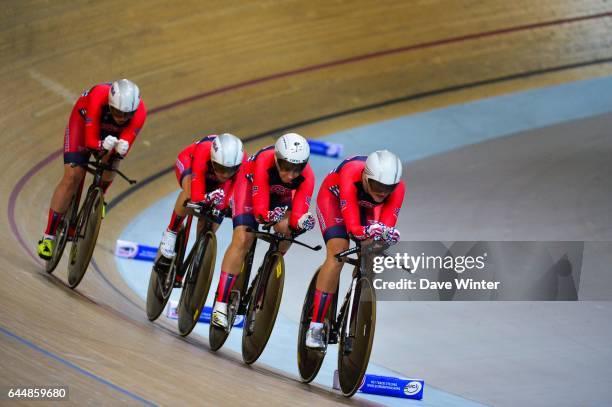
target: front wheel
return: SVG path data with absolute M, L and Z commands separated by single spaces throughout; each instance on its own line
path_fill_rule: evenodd
M 198 239 L 193 249 L 195 254 L 191 257 L 191 262 L 187 271 L 184 285 L 178 307 L 178 328 L 180 335 L 185 336 L 189 334 L 194 328 L 198 321 L 206 300 L 210 287 L 215 264 L 216 257 L 217 243 L 215 235 L 212 231 L 208 231 Z
M 362 277 L 356 282 L 354 299 L 351 309 L 350 321 L 344 319 L 340 333 L 338 356 L 338 366 L 340 387 L 344 396 L 351 397 L 360 387 L 368 365 L 374 337 L 376 320 L 376 299 L 374 289 L 369 279 Z
M 81 281 L 88 267 L 94 251 L 100 228 L 104 204 L 103 195 L 102 190 L 98 187 L 89 190 L 77 219 L 76 232 L 71 248 L 68 270 L 68 285 L 72 288 L 76 288 Z
M 252 294 L 249 302 L 245 319 L 245 324 L 243 329 L 242 352 L 243 361 L 248 364 L 254 363 L 259 357 L 265 348 L 275 323 L 279 307 L 281 302 L 284 283 L 285 266 L 283 256 L 277 252 L 270 255 L 266 268 L 256 275 L 255 288 Z

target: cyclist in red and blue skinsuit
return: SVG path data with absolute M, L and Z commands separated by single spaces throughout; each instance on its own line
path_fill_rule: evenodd
M 259 224 L 273 224 L 276 231 L 283 234 L 299 233 L 312 229 L 315 222 L 314 217 L 308 211 L 315 183 L 314 174 L 308 162 L 310 151 L 307 141 L 298 134 L 288 133 L 278 139 L 274 146 L 264 148 L 251 157 L 240 170 L 232 199 L 233 223 L 234 229 L 231 243 L 226 252 L 222 264 L 222 270 L 212 317 L 212 323 L 221 327 L 227 327 L 227 304 L 230 293 L 240 271 L 245 257 L 255 238 L 253 233 L 247 232 L 247 228 L 257 229 Z M 283 242 L 280 247 L 282 254 L 287 251 L 290 244 Z
M 64 136 L 64 174 L 52 197 L 48 217 L 47 226 L 38 247 L 38 255 L 47 261 L 52 256 L 56 231 L 63 215 L 66 211 L 74 193 L 79 198 L 82 192 L 84 177 L 86 172 L 83 166 L 88 162 L 91 152 L 103 150 L 109 152 L 102 162 L 108 162 L 112 155 L 126 156 L 132 146 L 146 119 L 146 109 L 137 86 L 126 78 L 112 83 L 98 84 L 82 94 L 74 105 Z M 114 172 L 105 172 L 102 179 L 102 189 L 106 192 L 114 176 Z M 114 165 L 118 167 L 118 161 L 114 159 Z
M 238 171 L 246 157 L 241 140 L 229 133 L 224 134 L 207 136 L 188 146 L 179 153 L 175 166 L 175 174 L 181 190 L 175 204 L 169 225 L 163 234 L 160 249 L 160 254 L 170 261 L 174 257 L 177 233 L 188 211 L 183 204 L 188 201 L 224 212 L 229 206 L 229 202 L 235 182 L 238 176 Z M 216 217 L 212 225 L 212 231 L 216 232 L 224 217 L 222 213 Z M 175 286 L 180 286 L 182 282 L 182 275 L 176 274 Z
M 400 180 L 402 167 L 399 159 L 387 150 L 373 152 L 368 156 L 356 156 L 347 158 L 323 180 L 317 198 L 317 214 L 327 251 L 326 260 L 320 268 L 313 300 L 313 310 L 312 319 L 306 337 L 306 346 L 312 348 L 325 348 L 323 335 L 324 320 L 337 288 L 339 276 L 343 265 L 333 256 L 349 248 L 349 236 L 357 240 L 383 240 L 393 244 L 399 240 L 400 234 L 395 227 L 405 194 L 405 183 Z

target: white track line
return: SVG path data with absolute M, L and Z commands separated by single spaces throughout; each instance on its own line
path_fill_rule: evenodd
M 78 95 L 72 92 L 61 84 L 53 80 L 34 69 L 29 69 L 29 73 L 30 77 L 39 82 L 42 86 L 58 95 L 63 98 L 66 103 L 72 104 L 78 99 Z

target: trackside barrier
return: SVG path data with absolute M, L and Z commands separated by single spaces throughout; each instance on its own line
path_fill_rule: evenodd
M 309 139 L 311 140 L 307 140 L 310 147 L 310 154 L 320 155 L 328 157 L 337 158 L 343 153 L 343 147 L 341 144 Z
M 360 392 L 370 394 L 394 397 L 421 400 L 423 397 L 424 381 L 415 379 L 407 379 L 392 377 L 366 374 L 359 389 Z M 333 389 L 340 390 L 338 374 L 338 370 L 334 371 Z
M 117 240 L 116 242 L 115 255 L 118 257 L 137 260 L 148 261 L 154 262 L 157 252 L 158 248 L 153 246 L 149 246 L 143 245 L 133 242 L 122 240 Z

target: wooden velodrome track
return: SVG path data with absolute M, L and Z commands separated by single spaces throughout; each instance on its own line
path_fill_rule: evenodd
M 116 271 L 111 251 L 118 234 L 136 213 L 177 187 L 174 175 L 163 171 L 173 163 L 179 149 L 201 135 L 229 130 L 247 140 L 250 153 L 270 142 L 284 129 L 296 130 L 309 137 L 412 112 L 516 90 L 612 74 L 612 8 L 601 1 L 442 1 L 402 2 L 288 2 L 266 1 L 234 3 L 183 1 L 170 5 L 163 1 L 105 2 L 5 1 L 0 12 L 1 146 L 2 234 L 0 288 L 0 386 L 69 384 L 72 404 L 125 401 L 164 404 L 259 404 L 364 403 L 345 399 L 316 386 L 305 386 L 267 366 L 244 367 L 239 356 L 226 351 L 213 356 L 200 338 L 179 339 L 165 323 L 147 323 L 142 302 L 126 285 Z M 45 275 L 33 251 L 44 226 L 50 195 L 62 171 L 60 152 L 64 126 L 77 95 L 95 83 L 129 77 L 139 85 L 150 114 L 134 150 L 121 166 L 129 176 L 142 180 L 161 174 L 122 200 L 126 185 L 118 179 L 108 194 L 112 210 L 104 222 L 92 267 L 75 293 L 65 287 L 62 266 L 54 278 Z

